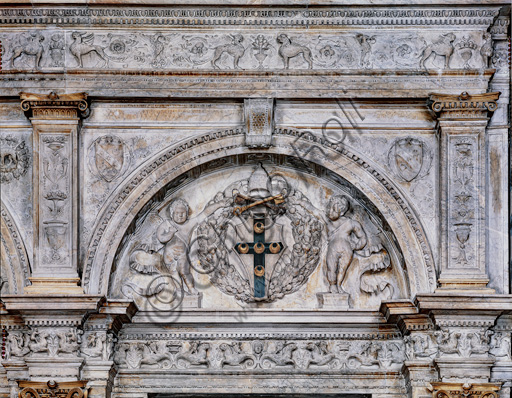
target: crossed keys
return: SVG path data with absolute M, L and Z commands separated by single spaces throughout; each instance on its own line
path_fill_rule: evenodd
M 284 202 L 284 198 L 282 194 L 279 194 L 274 196 L 268 197 L 254 202 L 244 206 L 238 206 L 233 209 L 233 214 L 239 216 L 245 211 L 253 207 L 269 202 L 273 201 L 275 205 L 280 204 Z M 255 200 L 251 197 L 247 196 L 237 193 L 235 200 L 236 202 L 240 198 L 247 201 L 250 200 Z

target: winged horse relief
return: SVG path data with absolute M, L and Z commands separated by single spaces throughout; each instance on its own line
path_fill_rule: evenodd
M 97 45 L 93 45 L 94 39 L 94 33 L 86 34 L 88 33 L 73 32 L 71 36 L 73 40 L 73 42 L 70 47 L 70 51 L 77 61 L 80 68 L 83 68 L 83 63 L 82 56 L 92 53 L 96 53 L 97 56 L 103 60 L 103 64 L 100 67 L 102 68 L 108 65 L 108 60 L 103 48 Z

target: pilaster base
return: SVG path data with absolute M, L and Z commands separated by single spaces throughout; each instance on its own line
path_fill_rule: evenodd
M 346 293 L 330 293 L 324 292 L 326 293 L 317 293 L 318 304 L 319 308 L 332 309 L 345 310 L 349 310 L 349 295 Z
M 485 277 L 479 278 L 466 278 L 462 276 L 458 276 L 456 277 L 442 277 L 438 280 L 440 287 L 436 289 L 436 292 L 451 293 L 462 293 L 489 294 L 494 294 L 495 290 L 487 287 L 488 282 L 489 284 L 489 279 Z
M 183 299 L 181 304 L 182 308 L 186 309 L 197 308 L 201 308 L 202 297 L 202 293 L 199 293 L 195 295 L 184 295 Z
M 28 371 L 31 381 L 41 381 L 41 382 L 50 380 L 63 381 L 75 381 L 80 379 L 80 372 L 84 359 L 82 358 L 54 358 L 43 357 L 39 358 L 26 358 L 26 363 L 30 369 Z
M 402 368 L 402 372 L 405 376 L 408 387 L 409 397 L 414 398 L 422 398 L 430 395 L 427 387 L 432 380 L 437 380 L 437 373 L 432 363 L 428 361 L 421 361 L 406 361 Z
M 82 368 L 82 378 L 89 380 L 88 386 L 90 387 L 88 398 L 103 398 L 110 397 L 114 379 L 117 373 L 117 369 L 114 365 L 113 361 L 90 361 Z
M 76 277 L 65 278 L 43 277 L 30 277 L 29 279 L 33 285 L 24 287 L 24 294 L 58 294 L 60 295 L 65 294 L 84 294 L 83 288 L 79 286 L 80 278 Z

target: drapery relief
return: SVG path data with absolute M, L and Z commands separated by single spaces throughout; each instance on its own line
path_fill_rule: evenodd
M 171 309 L 178 305 L 209 308 L 248 306 L 263 302 L 267 307 L 280 308 L 308 305 L 313 309 L 319 305 L 342 309 L 354 308 L 375 309 L 382 300 L 406 297 L 408 291 L 402 256 L 393 235 L 381 214 L 349 182 L 344 186 L 268 162 L 250 161 L 242 167 L 228 168 L 229 162 L 222 159 L 209 167 L 189 185 L 187 179 L 163 190 L 160 198 L 147 205 L 125 238 L 116 258 L 116 271 L 111 280 L 111 297 L 134 299 L 139 306 L 148 310 Z

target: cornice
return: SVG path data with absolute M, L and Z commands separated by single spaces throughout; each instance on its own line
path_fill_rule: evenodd
M 499 12 L 499 8 L 490 4 L 485 8 L 442 6 L 423 4 L 411 7 L 388 8 L 374 5 L 371 9 L 341 4 L 331 3 L 329 8 L 314 8 L 314 4 L 300 3 L 293 7 L 283 2 L 274 2 L 260 6 L 247 7 L 247 3 L 232 2 L 228 5 L 216 6 L 212 3 L 184 7 L 174 4 L 171 8 L 167 2 L 152 4 L 159 7 L 126 7 L 130 2 L 105 1 L 89 2 L 85 8 L 83 3 L 55 3 L 58 7 L 41 6 L 36 8 L 33 1 L 29 7 L 25 6 L 0 8 L 0 25 L 9 26 L 43 24 L 55 24 L 62 27 L 68 26 L 95 25 L 121 26 L 180 27 L 190 28 L 196 26 L 203 28 L 208 26 L 287 27 L 372 27 L 403 26 L 412 27 L 429 26 L 448 27 L 458 29 L 469 26 L 489 27 Z M 279 8 L 268 7 L 287 5 Z M 337 4 L 344 7 L 334 8 Z M 112 3 L 110 7 L 104 5 Z
M 433 310 L 450 311 L 454 312 L 458 311 L 468 315 L 497 313 L 512 313 L 512 295 L 500 294 L 466 294 L 462 293 L 458 294 L 452 293 L 435 293 L 433 294 L 419 294 L 414 301 L 420 312 Z
M 60 93 L 64 86 L 69 93 L 87 90 L 88 98 L 97 96 L 105 98 L 128 97 L 144 95 L 153 99 L 175 97 L 183 98 L 210 97 L 248 98 L 254 96 L 280 98 L 311 98 L 315 97 L 332 98 L 349 97 L 353 98 L 382 97 L 391 97 L 424 98 L 440 87 L 448 94 L 459 95 L 461 85 L 470 93 L 480 93 L 486 91 L 495 69 L 487 69 L 483 71 L 473 70 L 416 71 L 376 70 L 342 70 L 336 71 L 316 70 L 226 71 L 144 71 L 126 70 L 120 71 L 104 70 L 77 70 L 69 69 L 64 72 L 41 72 L 17 73 L 13 71 L 0 71 L 0 96 L 17 96 L 20 90 L 36 92 L 41 89 L 41 80 L 45 81 L 46 91 L 54 90 Z
M 446 7 L 446 3 L 441 2 L 438 0 L 361 0 L 357 1 L 353 0 L 266 0 L 263 5 L 266 6 L 285 6 L 289 7 L 322 6 L 340 6 L 347 7 L 372 5 L 370 6 L 401 8 L 413 6 L 422 7 Z M 60 0 L 10 0 L 9 4 L 22 6 L 39 5 L 47 6 L 50 4 L 54 6 L 70 5 L 85 6 L 112 5 L 119 5 L 128 6 L 141 4 L 141 0 L 70 0 L 66 1 Z M 151 0 L 144 3 L 149 6 L 189 5 L 190 6 L 218 6 L 220 2 L 217 0 L 196 0 L 192 1 L 184 0 Z M 510 4 L 505 0 L 451 0 L 450 6 L 506 6 Z M 229 0 L 221 2 L 223 6 L 257 7 L 253 0 Z

